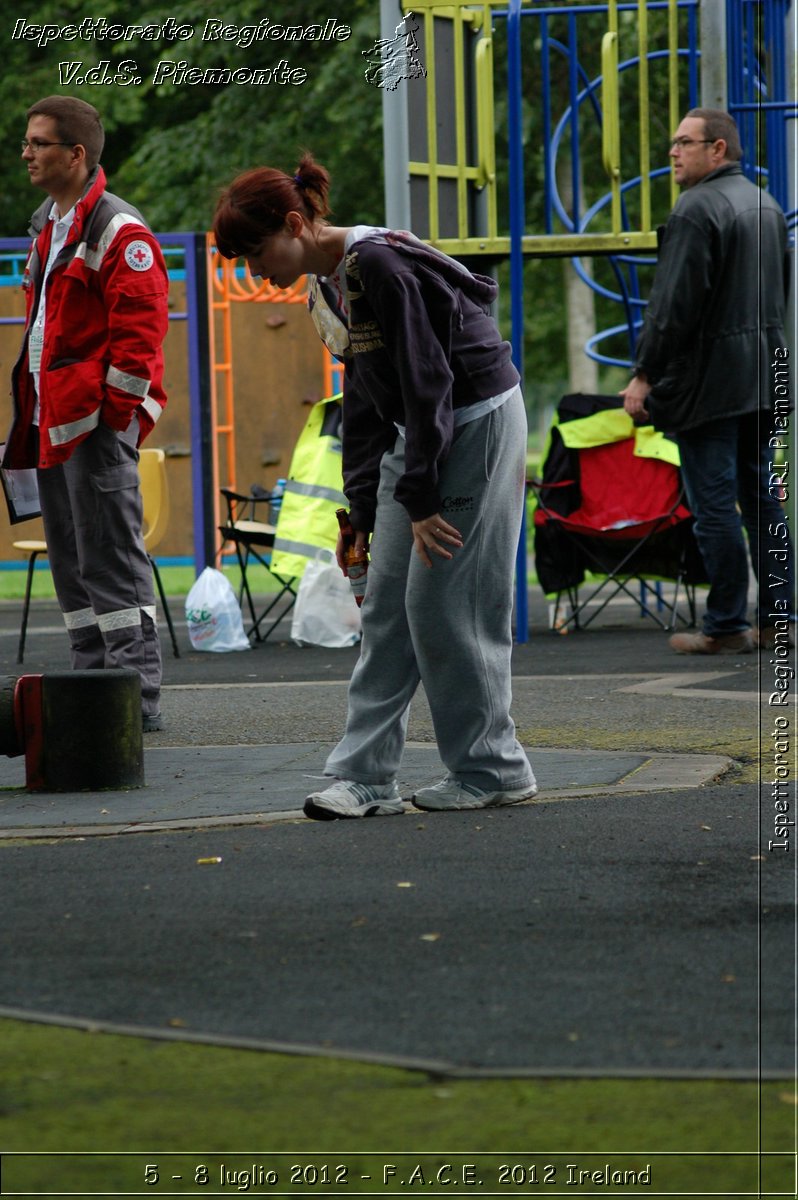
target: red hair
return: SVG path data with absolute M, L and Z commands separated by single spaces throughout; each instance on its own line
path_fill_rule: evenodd
M 284 226 L 287 214 L 292 211 L 299 212 L 308 222 L 323 221 L 330 211 L 328 200 L 330 177 L 326 169 L 316 163 L 311 154 L 305 153 L 293 177 L 277 169 L 266 167 L 253 168 L 236 177 L 220 196 L 214 216 L 212 228 L 218 251 L 223 257 L 232 259 L 256 252 L 266 237 L 277 232 Z

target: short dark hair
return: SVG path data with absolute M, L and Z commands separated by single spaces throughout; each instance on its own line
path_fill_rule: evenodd
M 738 161 L 742 158 L 743 152 L 737 125 L 732 116 L 724 110 L 704 108 L 693 108 L 686 114 L 686 118 L 693 118 L 703 120 L 705 137 L 713 142 L 722 139 L 727 143 L 726 159 L 730 161 Z
M 29 108 L 26 114 L 28 118 L 35 115 L 51 117 L 55 121 L 59 140 L 73 145 L 79 144 L 84 146 L 86 153 L 86 162 L 90 172 L 98 165 L 104 145 L 105 135 L 99 113 L 92 105 L 80 99 L 73 97 L 54 95 L 38 101 Z

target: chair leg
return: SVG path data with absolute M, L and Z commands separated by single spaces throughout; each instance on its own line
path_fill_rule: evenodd
M 273 577 L 282 585 L 280 591 L 271 601 L 257 619 L 250 633 L 254 632 L 258 641 L 265 641 L 273 631 L 293 608 L 296 601 L 296 595 L 291 580 L 285 580 L 281 577 L 273 573 Z M 287 607 L 281 611 L 268 627 L 265 633 L 261 632 L 260 626 L 264 620 L 287 593 L 291 598 Z
M 30 555 L 28 567 L 19 642 L 18 647 L 17 662 L 19 664 L 23 663 L 32 586 L 33 573 L 36 559 L 39 553 L 39 550 L 33 550 Z
M 148 556 L 153 572 L 161 602 L 163 612 L 170 634 L 174 656 L 180 658 L 180 653 L 168 603 L 165 594 L 159 570 L 155 561 L 149 554 Z
M 245 594 L 252 624 L 247 636 L 251 636 L 254 631 L 256 640 L 262 640 L 259 628 L 259 624 L 254 605 L 253 599 L 248 582 L 247 571 L 250 559 L 252 556 L 258 561 L 262 561 L 256 551 L 251 553 L 248 545 L 243 556 L 240 544 L 236 541 L 235 548 L 241 574 L 241 581 L 238 598 L 239 604 L 243 608 L 242 599 Z

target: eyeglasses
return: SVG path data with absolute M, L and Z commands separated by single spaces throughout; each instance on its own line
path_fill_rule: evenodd
M 53 146 L 74 146 L 75 143 L 64 142 L 60 141 L 47 141 L 35 138 L 30 140 L 26 139 L 22 139 L 20 144 L 22 152 L 30 149 L 32 153 L 36 154 L 45 148 Z
M 669 144 L 671 149 L 676 148 L 680 149 L 695 144 L 713 144 L 718 139 L 697 139 L 686 137 L 674 137 Z

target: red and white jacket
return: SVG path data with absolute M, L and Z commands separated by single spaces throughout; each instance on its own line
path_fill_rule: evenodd
M 36 314 L 52 233 L 50 198 L 34 214 L 30 231 L 34 238 L 22 282 L 27 294 L 27 320 L 22 349 L 12 374 L 13 419 L 2 464 L 7 468 L 47 467 L 63 462 L 101 422 L 118 431 L 126 430 L 134 413 L 139 417 L 140 443 L 150 433 L 165 404 L 162 345 L 168 326 L 168 276 L 159 244 L 137 210 L 106 190 L 103 168 L 96 167 L 76 208 L 73 225 L 48 277 L 46 317 L 39 381 L 39 453 L 37 462 L 33 424 L 36 395 L 28 357 L 29 332 Z

